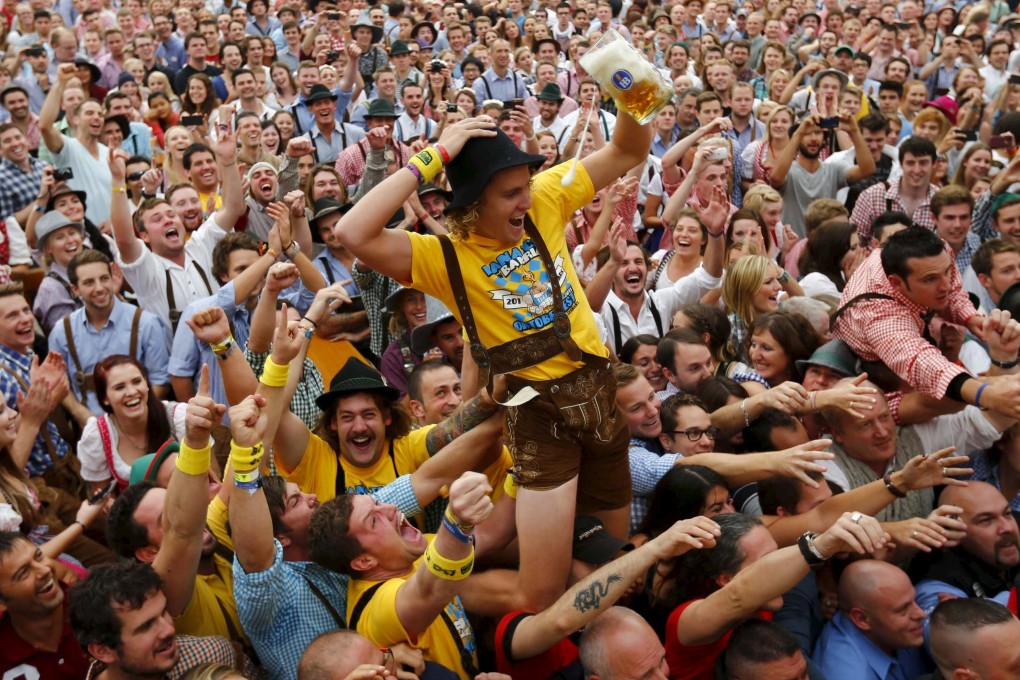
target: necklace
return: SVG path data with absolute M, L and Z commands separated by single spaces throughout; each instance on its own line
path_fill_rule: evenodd
M 114 424 L 117 426 L 118 432 L 123 438 L 137 450 L 145 450 L 147 447 L 147 441 L 143 440 L 144 441 L 140 444 L 127 433 L 126 430 L 114 419 Z

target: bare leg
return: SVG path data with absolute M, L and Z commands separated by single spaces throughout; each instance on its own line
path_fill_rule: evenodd
M 555 489 L 539 491 L 520 488 L 517 500 L 517 525 L 521 559 L 519 580 L 526 607 L 530 611 L 539 612 L 551 606 L 566 590 L 571 563 L 573 529 L 578 481 L 576 477 Z

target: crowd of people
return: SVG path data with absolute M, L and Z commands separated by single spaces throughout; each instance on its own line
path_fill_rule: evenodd
M 246 0 L 4 0 L 0 5 L 0 549 L 0 679 L 437 679 L 1020 680 L 1020 423 L 1020 14 L 1005 0 L 744 0 L 480 0 Z M 630 97 L 637 82 L 623 61 L 595 80 L 584 57 L 608 36 L 622 39 L 673 92 L 643 125 Z

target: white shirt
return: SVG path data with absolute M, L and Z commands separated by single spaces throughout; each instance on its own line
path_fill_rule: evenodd
M 646 292 L 644 300 L 637 319 L 632 316 L 629 305 L 616 295 L 614 291 L 609 292 L 600 312 L 602 319 L 608 330 L 608 345 L 618 352 L 620 348 L 615 346 L 615 320 L 619 321 L 621 343 L 636 335 L 645 333 L 660 337 L 668 331 L 673 315 L 683 306 L 699 302 L 703 295 L 720 287 L 722 278 L 711 276 L 700 264 L 693 273 L 679 280 L 670 288 Z M 652 310 L 653 305 L 658 314 L 661 325 L 661 333 Z
M 98 158 L 93 157 L 78 139 L 64 136 L 61 152 L 53 154 L 54 167 L 70 167 L 73 171 L 73 178 L 66 183 L 74 190 L 83 190 L 87 195 L 86 215 L 97 227 L 110 218 L 113 179 L 108 164 L 109 150 L 105 145 L 98 143 Z
M 133 262 L 126 264 L 119 255 L 117 259 L 126 279 L 135 292 L 139 307 L 154 314 L 169 326 L 170 312 L 166 288 L 166 275 L 168 271 L 175 298 L 174 302 L 177 311 L 183 311 L 187 305 L 195 300 L 211 295 L 219 289 L 219 283 L 211 273 L 212 255 L 215 245 L 227 235 L 215 220 L 217 213 L 213 213 L 192 235 L 185 246 L 185 263 L 183 267 L 172 261 L 155 254 L 148 248 L 143 246 L 141 255 Z
M 560 139 L 560 135 L 570 128 L 561 117 L 557 116 L 549 126 L 543 126 L 541 116 L 536 116 L 532 121 L 533 130 L 536 133 L 544 131 L 549 131 L 555 136 L 558 143 Z
M 612 137 L 616 122 L 616 116 L 600 109 L 598 111 L 598 120 L 593 116 L 589 126 L 589 130 L 597 124 L 601 126 L 604 139 L 608 142 Z M 569 114 L 564 115 L 561 119 L 568 128 L 572 128 L 576 122 L 581 111 L 580 107 L 579 109 Z M 563 152 L 569 139 L 569 135 L 565 135 L 560 143 L 560 151 Z

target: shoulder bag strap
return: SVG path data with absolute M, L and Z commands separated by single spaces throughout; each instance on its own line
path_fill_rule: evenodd
M 302 574 L 302 576 L 312 592 L 327 610 L 335 622 L 338 628 L 343 629 L 348 627 L 343 618 L 340 614 L 324 594 L 307 575 Z
M 675 254 L 675 250 L 670 250 L 665 254 L 654 272 L 652 279 L 648 287 L 651 290 L 655 290 L 659 279 L 668 266 L 669 262 Z
M 382 581 L 372 586 L 365 591 L 355 606 L 351 614 L 348 624 L 349 629 L 355 631 L 365 608 L 366 608 L 375 594 L 386 581 Z

